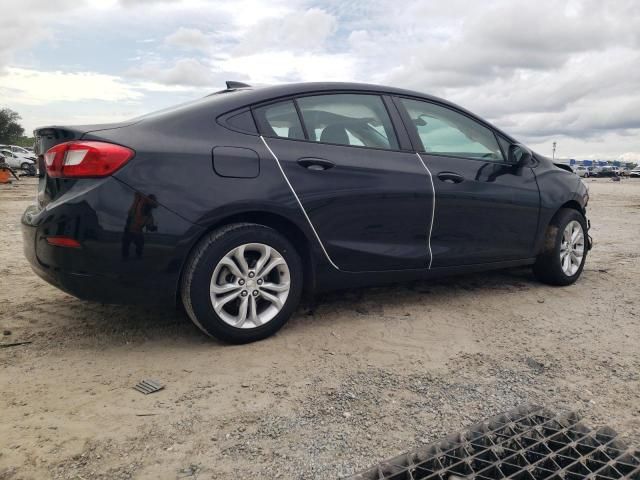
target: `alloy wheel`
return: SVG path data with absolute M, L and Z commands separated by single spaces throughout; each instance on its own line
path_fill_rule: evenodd
M 210 285 L 211 302 L 215 312 L 224 322 L 236 328 L 246 329 L 259 327 L 269 322 L 282 310 L 290 291 L 291 277 L 288 265 L 281 253 L 274 248 L 261 243 L 251 243 L 238 246 L 223 256 L 214 269 Z
M 565 227 L 561 241 L 560 250 L 560 261 L 562 269 L 565 275 L 572 276 L 578 272 L 584 255 L 585 247 L 585 239 L 582 225 L 578 221 L 573 220 Z

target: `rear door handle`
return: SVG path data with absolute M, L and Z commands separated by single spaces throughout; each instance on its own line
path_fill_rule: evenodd
M 464 181 L 464 177 L 459 174 L 452 172 L 440 172 L 437 176 L 441 181 L 449 183 L 460 183 Z
M 334 167 L 335 163 L 324 159 L 307 157 L 309 158 L 302 158 L 297 161 L 299 165 L 307 169 L 311 170 L 320 171 L 327 170 Z

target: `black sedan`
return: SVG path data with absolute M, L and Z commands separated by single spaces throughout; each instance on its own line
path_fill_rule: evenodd
M 524 147 L 507 134 L 469 112 L 442 99 L 407 90 L 352 83 L 310 83 L 258 88 L 230 81 L 226 89 L 193 102 L 118 124 L 41 128 L 34 131 L 41 175 L 36 205 L 29 207 L 22 218 L 25 253 L 37 275 L 76 297 L 108 303 L 181 303 L 194 323 L 207 334 L 235 343 L 254 341 L 275 333 L 291 316 L 304 293 L 532 264 L 537 279 L 553 285 L 569 285 L 580 277 L 590 245 L 586 215 L 588 191 L 577 175 Z

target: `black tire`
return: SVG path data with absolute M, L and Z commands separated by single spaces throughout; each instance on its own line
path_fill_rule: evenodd
M 25 162 L 21 164 L 21 169 L 25 171 L 28 171 L 31 164 Z
M 206 334 L 228 343 L 241 344 L 260 340 L 274 334 L 285 324 L 297 308 L 303 289 L 303 269 L 300 257 L 291 243 L 274 229 L 258 224 L 238 223 L 225 226 L 205 236 L 195 248 L 185 266 L 181 284 L 181 298 L 186 311 L 191 320 Z M 239 246 L 248 243 L 261 243 L 276 249 L 286 261 L 290 276 L 290 288 L 288 296 L 282 308 L 275 317 L 263 325 L 255 328 L 237 328 L 225 322 L 215 311 L 212 304 L 209 291 L 212 274 L 219 261 L 229 252 Z
M 547 228 L 542 252 L 539 254 L 533 267 L 534 274 L 538 280 L 544 283 L 557 286 L 564 286 L 572 284 L 580 277 L 587 257 L 589 244 L 587 222 L 583 214 L 576 210 L 564 208 L 558 211 Z M 582 227 L 585 240 L 583 257 L 580 266 L 574 275 L 568 275 L 563 271 L 560 259 L 560 252 L 562 237 L 565 228 L 570 222 L 576 220 Z

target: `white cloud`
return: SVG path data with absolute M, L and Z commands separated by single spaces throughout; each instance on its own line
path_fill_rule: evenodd
M 176 46 L 187 49 L 205 49 L 211 46 L 211 40 L 209 36 L 205 34 L 199 29 L 180 27 L 178 30 L 165 38 L 165 42 L 167 45 Z
M 299 10 L 301 0 L 271 0 L 267 2 L 263 0 L 236 0 L 228 2 L 216 2 L 214 7 L 229 16 L 232 22 L 232 27 L 241 31 L 266 19 L 274 19 L 281 18 L 286 15 Z M 210 2 L 208 6 L 213 6 Z
M 87 72 L 67 73 L 59 71 L 48 72 L 21 68 L 8 67 L 7 74 L 0 76 L 0 95 L 9 105 L 14 104 L 39 105 L 64 101 L 87 101 L 91 100 L 108 101 L 131 101 L 140 99 L 143 94 L 123 82 L 121 78 L 116 76 Z
M 282 52 L 273 52 L 257 53 L 253 55 L 239 56 L 232 56 L 218 63 L 221 71 L 230 72 L 231 78 L 248 78 L 250 83 L 269 84 L 297 81 L 315 81 L 319 80 L 336 81 L 353 78 L 354 74 L 352 58 L 348 55 L 334 54 L 326 54 L 298 53 L 284 51 Z
M 0 71 L 15 58 L 18 53 L 26 51 L 44 39 L 50 38 L 51 32 L 48 26 L 49 22 L 58 15 L 63 15 L 70 10 L 80 8 L 85 4 L 83 0 L 24 0 L 14 1 L 2 2 L 0 9 Z
M 119 0 L 119 3 L 126 7 L 148 7 L 154 4 L 169 3 L 176 3 L 181 0 Z
M 640 152 L 625 152 L 618 157 L 619 160 L 626 162 L 633 162 L 640 163 Z
M 179 59 L 172 67 L 155 64 L 148 64 L 133 68 L 127 71 L 127 75 L 134 78 L 139 78 L 152 81 L 157 84 L 171 85 L 176 86 L 214 86 L 216 79 L 211 69 L 198 60 L 191 58 Z
M 326 40 L 334 33 L 337 27 L 337 19 L 322 9 L 312 8 L 302 12 L 293 12 L 283 16 L 265 19 L 249 28 L 242 36 L 234 51 L 235 55 L 250 55 L 268 50 L 285 51 L 301 51 L 306 52 L 321 51 L 325 45 Z

